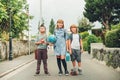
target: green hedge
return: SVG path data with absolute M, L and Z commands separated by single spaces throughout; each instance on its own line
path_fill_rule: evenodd
M 84 51 L 88 51 L 88 46 L 87 41 L 83 41 L 83 47 Z
M 83 41 L 88 35 L 89 37 L 89 33 L 85 31 L 85 32 L 80 33 L 82 37 Z
M 83 42 L 83 49 L 86 51 L 88 51 L 88 46 L 86 38 L 87 37 L 89 36 L 89 33 L 86 31 L 79 34 L 81 35 Z
M 120 47 L 120 29 L 114 29 L 116 30 L 108 31 L 106 34 L 105 39 L 105 43 L 106 47 Z
M 94 35 L 88 35 L 90 36 L 86 37 L 87 45 L 88 52 L 90 53 L 90 49 L 91 49 L 90 45 L 91 43 L 95 43 L 99 42 L 98 38 Z M 83 46 L 84 46 L 84 45 L 83 44 Z

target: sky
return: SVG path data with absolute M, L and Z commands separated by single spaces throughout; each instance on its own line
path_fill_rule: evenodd
M 49 24 L 51 19 L 53 18 L 55 22 L 55 24 L 58 19 L 62 19 L 64 20 L 65 28 L 67 29 L 69 28 L 71 24 L 77 24 L 78 19 L 81 19 L 83 17 L 83 13 L 85 4 L 85 1 L 83 0 L 42 0 L 42 16 L 44 20 L 45 24 L 45 25 L 48 31 Z M 31 35 L 35 35 L 38 31 L 38 23 L 40 20 L 40 0 L 27 0 L 27 1 L 29 5 L 29 10 L 30 15 L 34 16 L 33 20 L 30 20 L 30 33 Z
M 84 6 L 85 4 L 84 0 L 42 0 L 42 16 L 44 20 L 45 24 L 46 28 L 47 26 L 47 31 L 48 29 L 51 18 L 53 18 L 55 22 L 55 24 L 58 19 L 63 19 L 65 24 L 65 28 L 68 29 L 71 24 L 77 24 L 77 20 L 83 17 Z M 33 20 L 30 20 L 30 34 L 34 34 L 33 35 L 37 33 L 38 31 L 38 23 L 40 19 L 40 0 L 27 0 L 27 1 L 29 5 L 29 10 L 30 15 L 34 16 Z

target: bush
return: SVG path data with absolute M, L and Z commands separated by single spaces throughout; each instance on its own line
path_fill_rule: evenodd
M 97 37 L 98 42 L 100 43 L 104 42 L 103 41 L 101 37 Z
M 86 37 L 88 49 L 89 54 L 90 52 L 90 48 L 91 50 L 90 44 L 93 43 L 97 43 L 98 42 L 98 38 L 94 35 L 88 35 L 90 36 Z
M 116 29 L 120 29 L 120 23 L 116 25 L 112 25 L 112 28 L 111 26 L 112 30 Z
M 83 47 L 84 51 L 88 51 L 88 46 L 87 41 L 83 41 Z
M 108 47 L 120 47 L 120 29 L 114 29 L 116 30 L 109 31 L 106 33 L 105 40 L 105 45 Z
M 85 39 L 88 35 L 89 37 L 89 33 L 85 31 L 86 32 L 82 32 L 81 35 L 82 39 Z

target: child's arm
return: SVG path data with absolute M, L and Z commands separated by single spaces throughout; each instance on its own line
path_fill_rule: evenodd
M 66 48 L 68 52 L 69 50 L 69 40 L 66 40 Z
M 71 40 L 69 38 L 68 43 L 68 45 L 69 53 L 72 54 L 71 44 Z
M 80 43 L 81 53 L 83 53 L 83 46 L 82 39 L 80 39 Z

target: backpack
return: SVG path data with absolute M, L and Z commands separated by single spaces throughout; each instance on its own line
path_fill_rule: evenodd
M 72 43 L 73 38 L 73 34 L 70 34 L 70 39 Z M 81 38 L 81 37 L 80 33 L 79 35 L 78 33 L 79 37 L 79 42 Z

